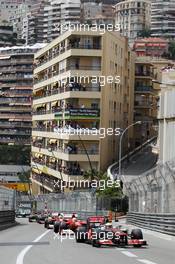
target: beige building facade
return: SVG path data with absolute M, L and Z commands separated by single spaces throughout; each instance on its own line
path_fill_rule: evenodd
M 84 31 L 74 31 L 70 32 L 66 32 L 37 53 L 35 57 L 35 61 L 36 67 L 34 71 L 33 112 L 32 153 L 32 179 L 35 192 L 45 192 L 55 191 L 54 183 L 56 179 L 66 182 L 72 179 L 81 179 L 86 171 L 94 169 L 99 171 L 103 171 L 118 158 L 118 152 L 119 128 L 124 128 L 133 122 L 134 84 L 134 71 L 133 54 L 128 48 L 127 40 L 114 32 L 106 32 L 103 36 L 100 32 Z M 131 141 L 132 135 L 132 129 L 127 136 L 126 144 Z

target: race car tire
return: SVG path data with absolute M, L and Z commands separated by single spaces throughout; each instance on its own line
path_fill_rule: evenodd
M 101 244 L 97 243 L 97 241 L 96 240 L 92 240 L 92 247 L 95 247 L 100 248 L 101 246 Z
M 54 232 L 57 233 L 59 232 L 60 228 L 60 223 L 58 222 L 54 224 Z
M 133 245 L 133 247 L 138 248 L 139 248 L 143 245 Z
M 133 229 L 131 232 L 131 239 L 143 239 L 143 234 L 141 229 Z
M 86 240 L 86 230 L 87 232 L 86 227 L 78 227 L 76 230 L 75 235 L 77 244 L 78 243 L 84 243 Z

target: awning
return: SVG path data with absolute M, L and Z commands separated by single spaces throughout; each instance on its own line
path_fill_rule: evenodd
M 49 143 L 56 143 L 58 141 L 55 139 L 51 139 L 50 138 Z
M 11 56 L 0 56 L 0 60 L 7 59 L 11 58 Z

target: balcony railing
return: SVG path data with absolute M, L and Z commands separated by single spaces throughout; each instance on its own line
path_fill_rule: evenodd
M 152 102 L 148 101 L 135 101 L 135 107 L 139 107 L 144 108 L 144 107 L 149 108 L 152 106 Z
M 49 168 L 62 173 L 72 176 L 79 176 L 84 174 L 84 170 L 80 168 L 80 165 L 76 163 L 76 164 L 74 167 L 73 165 L 67 166 L 61 166 L 56 160 L 56 163 L 51 163 L 47 162 L 46 163 L 44 159 L 40 159 L 38 158 L 32 157 L 32 162 L 37 165 L 37 164 L 48 167 Z
M 89 149 L 85 145 L 86 149 L 87 150 L 83 149 L 80 149 L 76 147 L 75 147 L 71 149 L 71 146 L 69 147 L 64 148 L 66 149 L 60 148 L 57 146 L 49 145 L 51 146 L 45 146 L 45 144 L 43 143 L 39 144 L 41 143 L 34 142 L 31 144 L 35 147 L 37 147 L 41 149 L 47 150 L 52 153 L 53 151 L 66 154 L 73 155 L 97 155 L 99 154 L 99 150 L 95 149 L 96 148 Z
M 101 45 L 99 44 L 87 44 L 82 45 L 74 43 L 71 43 L 73 44 L 70 44 L 66 47 L 61 47 L 60 50 L 58 50 L 54 52 L 51 53 L 53 54 L 48 56 L 44 59 L 40 61 L 42 62 L 40 62 L 35 66 L 37 67 L 41 66 L 54 58 L 58 56 L 71 49 L 82 49 L 95 50 L 99 50 L 101 49 Z
M 67 65 L 66 71 L 69 70 L 88 70 L 95 71 L 93 70 L 97 71 L 101 71 L 101 65 L 91 65 L 87 66 L 81 65 L 69 65 L 68 67 Z
M 18 138 L 4 137 L 0 137 L 0 142 L 3 143 L 13 143 L 21 145 L 26 144 L 26 145 L 30 145 L 31 144 L 31 140 L 29 139 Z
M 55 180 L 51 178 L 53 177 L 49 176 L 48 177 L 44 175 L 45 176 L 41 175 L 36 175 L 32 174 L 32 179 L 38 182 L 44 187 L 46 186 L 47 187 L 50 189 L 57 191 L 58 189 L 57 185 L 54 183 L 59 179 L 55 179 Z
M 153 87 L 151 86 L 136 86 L 135 89 L 136 92 L 153 92 Z
M 35 79 L 34 82 L 34 84 L 37 84 L 44 81 L 49 80 L 49 79 L 59 75 L 66 72 L 67 71 L 72 70 L 76 70 L 93 71 L 101 71 L 101 65 L 88 65 L 90 66 L 82 65 L 69 65 L 65 68 L 50 74 L 44 74 L 44 76 L 43 77 L 39 79 Z
M 135 72 L 136 77 L 137 76 L 140 76 L 143 77 L 141 76 L 146 77 L 151 77 L 152 76 L 152 72 L 148 71 L 143 71 L 145 72 Z
M 96 133 L 98 136 L 100 132 L 97 128 L 94 127 L 93 129 L 91 128 L 81 128 L 65 127 L 58 128 L 56 127 L 46 127 L 48 128 L 41 126 L 39 127 L 33 127 L 32 130 L 34 131 L 38 131 L 38 132 L 42 131 L 47 132 L 52 132 L 60 134 L 78 135 L 92 135 L 96 134 L 94 132 L 96 131 Z
M 87 108 L 72 108 L 70 109 L 54 109 L 48 110 L 42 109 L 44 110 L 35 111 L 34 110 L 33 115 L 40 115 L 51 114 L 55 113 L 55 117 L 58 118 L 62 118 L 62 117 L 64 113 L 64 118 L 67 119 L 72 117 L 73 118 L 99 118 L 100 116 L 100 111 L 99 109 Z
M 42 95 L 36 95 L 38 96 L 34 95 L 33 101 L 34 100 L 50 96 L 57 94 L 68 92 L 75 91 L 92 92 L 100 92 L 101 90 L 101 88 L 99 87 L 88 87 L 76 86 L 74 87 L 61 87 L 56 89 L 50 90 L 48 90 L 44 91 Z
M 20 128 L 26 127 L 31 128 L 32 127 L 32 123 L 30 122 L 24 122 L 26 123 L 20 122 L 15 122 L 11 121 L 13 122 L 0 122 L 0 127 L 11 127 L 9 128 L 22 127 Z

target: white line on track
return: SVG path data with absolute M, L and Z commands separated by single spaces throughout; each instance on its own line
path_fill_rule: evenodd
M 19 254 L 17 257 L 16 264 L 23 264 L 24 257 L 29 250 L 34 246 L 32 245 L 25 247 Z M 46 234 L 50 232 L 50 230 L 48 230 L 34 240 L 33 242 L 37 242 L 43 238 Z
M 143 263 L 146 264 L 155 264 L 157 263 L 144 259 L 137 259 L 138 261 Z
M 120 252 L 129 257 L 138 257 L 136 255 L 128 251 L 122 251 Z

